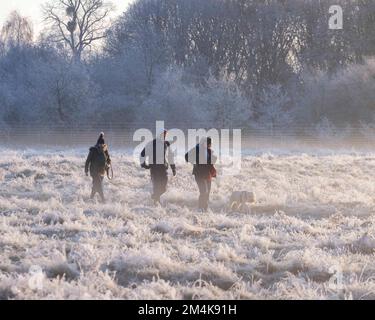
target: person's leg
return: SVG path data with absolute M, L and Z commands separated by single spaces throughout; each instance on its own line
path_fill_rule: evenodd
M 104 178 L 103 176 L 99 176 L 98 179 L 98 192 L 100 196 L 103 203 L 105 203 L 105 200 L 103 188 L 103 182 Z
M 160 178 L 160 187 L 159 191 L 160 195 L 159 197 L 164 194 L 167 190 L 168 178 L 167 172 L 164 173 L 166 174 L 163 174 Z
M 207 211 L 208 209 L 209 200 L 210 196 L 211 186 L 211 181 L 209 180 L 204 180 L 205 189 L 204 198 L 204 204 L 203 209 Z
M 154 202 L 156 202 L 160 203 L 160 197 L 159 188 L 160 190 L 159 183 L 159 178 L 157 174 L 153 173 L 152 172 L 151 176 L 153 191 L 151 197 Z
M 92 186 L 92 190 L 90 198 L 93 199 L 94 199 L 95 195 L 97 191 L 97 178 L 93 176 L 92 178 L 93 182 Z
M 204 209 L 204 205 L 205 189 L 204 179 L 200 178 L 196 176 L 195 175 L 195 179 L 199 190 L 198 207 L 198 208 L 203 210 Z
M 168 179 L 167 175 L 165 175 L 158 173 L 160 174 L 153 174 L 152 177 L 153 191 L 152 198 L 155 202 L 159 202 L 160 204 L 160 196 L 166 192 L 166 190 Z
M 153 191 L 152 198 L 155 202 L 159 202 L 160 204 L 160 199 L 161 195 L 165 193 L 167 188 L 168 177 L 167 172 L 164 168 L 162 169 L 161 169 L 157 168 L 159 169 L 155 169 L 151 172 L 151 176 L 153 187 Z

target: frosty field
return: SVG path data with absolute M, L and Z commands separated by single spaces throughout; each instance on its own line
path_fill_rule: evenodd
M 116 179 L 112 182 L 104 181 L 108 203 L 104 205 L 88 200 L 92 181 L 84 175 L 85 149 L 74 151 L 14 151 L 2 148 L 0 158 L 0 299 L 375 299 L 375 241 L 373 237 L 375 229 L 375 154 L 359 154 L 344 152 L 333 154 L 257 154 L 245 156 L 241 175 L 222 178 L 213 184 L 210 213 L 201 214 L 195 209 L 197 193 L 190 166 L 179 166 L 178 178 L 172 178 L 162 207 L 153 207 L 149 200 L 150 188 L 149 173 L 138 168 L 130 156 L 117 151 L 112 154 Z M 225 206 L 232 190 L 250 190 L 256 192 L 257 200 L 250 213 L 230 212 Z M 342 287 L 332 285 L 332 274 L 342 275 Z

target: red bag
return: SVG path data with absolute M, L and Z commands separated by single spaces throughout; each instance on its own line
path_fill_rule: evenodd
M 217 176 L 217 172 L 214 166 L 213 165 L 210 167 L 209 176 L 210 181 L 211 179 L 212 178 L 216 178 Z

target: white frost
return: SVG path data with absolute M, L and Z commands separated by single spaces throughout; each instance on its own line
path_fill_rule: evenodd
M 197 189 L 188 165 L 179 168 L 177 178 L 172 179 L 162 207 L 153 207 L 149 201 L 150 183 L 148 174 L 131 162 L 131 157 L 118 152 L 112 155 L 115 171 L 115 181 L 105 181 L 105 192 L 109 201 L 105 205 L 88 201 L 92 181 L 84 176 L 83 167 L 86 154 L 79 151 L 40 153 L 33 151 L 22 152 L 2 150 L 0 160 L 0 299 L 92 299 L 219 299 L 265 298 L 288 299 L 362 299 L 375 298 L 374 230 L 375 155 L 371 154 L 271 154 L 249 155 L 244 158 L 242 175 L 221 178 L 220 187 L 214 182 L 212 190 L 211 211 L 203 214 L 196 212 Z M 232 190 L 251 190 L 257 194 L 257 203 L 252 206 L 250 214 L 227 210 L 226 204 Z M 333 265 L 342 268 L 343 290 L 333 290 L 328 287 Z

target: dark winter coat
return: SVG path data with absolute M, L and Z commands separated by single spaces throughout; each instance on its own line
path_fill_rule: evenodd
M 145 148 L 141 151 L 140 160 L 141 166 L 145 168 L 150 169 L 152 175 L 158 175 L 158 174 L 162 175 L 167 174 L 167 170 L 169 165 L 174 173 L 176 169 L 174 162 L 174 156 L 170 149 L 170 142 L 159 139 L 155 139 L 147 144 Z M 148 159 L 148 164 L 146 164 L 146 159 Z M 162 150 L 158 152 L 158 148 Z
M 95 147 L 91 147 L 85 165 L 85 171 L 87 174 L 90 170 L 90 174 L 93 178 L 94 177 L 99 175 L 104 176 L 106 171 L 106 166 L 111 164 L 111 161 L 107 145 L 103 144 L 105 145 L 96 145 Z
M 211 178 L 216 176 L 216 171 L 214 165 L 216 163 L 217 157 L 213 153 L 211 149 L 206 148 L 202 149 L 201 145 L 198 145 L 185 154 L 185 158 L 186 162 L 190 162 L 194 165 L 193 170 L 193 174 L 198 178 L 206 179 L 211 181 Z M 203 153 L 206 151 L 206 154 Z

